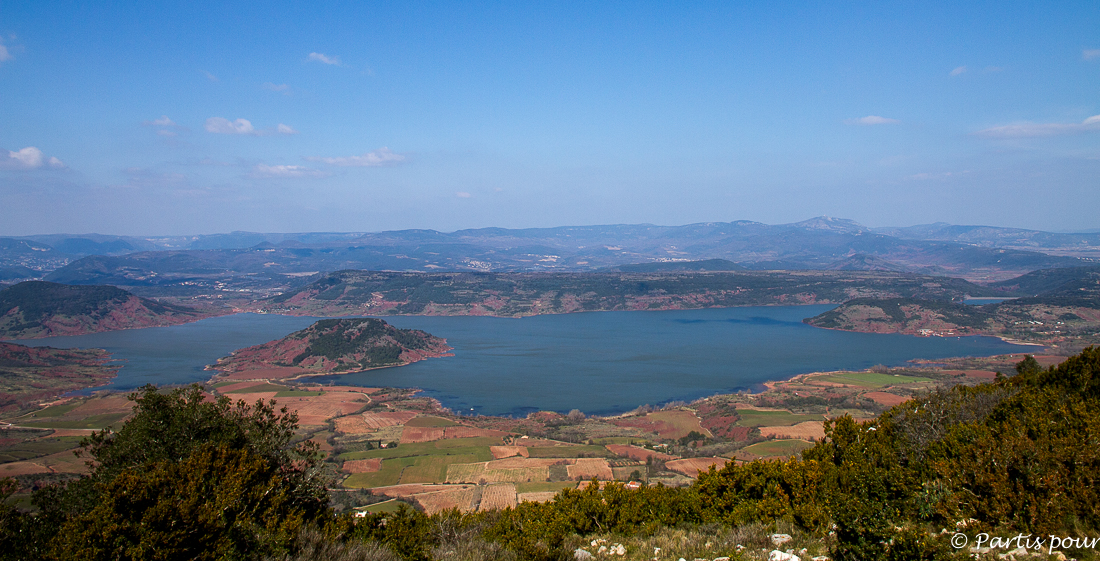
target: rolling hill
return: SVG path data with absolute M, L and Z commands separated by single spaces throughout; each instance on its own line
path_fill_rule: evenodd
M 152 300 L 138 297 L 124 290 L 111 286 L 73 286 L 41 281 L 26 281 L 0 291 L 0 338 L 20 339 L 67 335 L 76 335 L 104 331 L 179 324 L 209 317 L 210 313 L 180 306 L 162 304 Z

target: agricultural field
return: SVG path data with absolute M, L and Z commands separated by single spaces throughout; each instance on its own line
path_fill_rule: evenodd
M 929 378 L 896 374 L 889 374 L 870 372 L 838 372 L 813 377 L 809 384 L 817 383 L 834 384 L 844 386 L 851 386 L 868 389 L 878 389 L 890 386 L 899 386 L 934 382 Z
M 740 418 L 736 425 L 744 427 L 779 426 L 789 426 L 808 421 L 818 421 L 822 420 L 822 415 L 804 414 L 794 414 L 786 410 L 771 410 L 739 409 L 737 412 Z
M 746 455 L 750 455 L 761 458 L 782 457 L 786 457 L 800 453 L 803 450 L 810 448 L 812 445 L 804 440 L 796 439 L 788 439 L 784 440 L 774 440 L 757 443 L 743 448 L 740 453 Z

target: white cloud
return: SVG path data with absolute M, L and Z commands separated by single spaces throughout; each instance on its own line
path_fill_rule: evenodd
M 165 126 L 167 127 L 176 126 L 176 123 L 167 116 L 163 114 L 161 117 L 152 121 L 146 121 L 145 124 L 155 126 Z
M 9 51 L 5 45 L 0 44 L 0 62 L 11 60 L 14 58 Z
M 338 56 L 330 57 L 324 54 L 315 52 L 311 52 L 308 56 L 308 60 L 320 62 L 327 65 L 331 65 L 342 66 L 341 62 Z
M 202 72 L 207 79 L 212 82 L 218 82 L 219 80 L 216 76 L 208 71 L 202 71 Z
M 253 135 L 257 134 L 250 121 L 242 118 L 239 118 L 234 121 L 230 121 L 222 117 L 211 117 L 206 120 L 205 126 L 205 130 L 212 133 L 219 134 Z
M 31 146 L 15 151 L 9 151 L 6 159 L 0 160 L 0 169 L 31 170 L 46 167 L 58 169 L 65 167 L 64 163 L 56 157 L 45 158 L 43 152 L 36 147 Z
M 1100 115 L 1090 116 L 1080 123 L 1023 123 L 994 127 L 977 131 L 975 135 L 991 138 L 1009 138 L 1046 137 L 1100 131 Z
M 459 198 L 472 198 L 472 195 L 468 192 L 460 192 L 462 191 L 454 193 L 456 194 L 454 195 Z
M 383 147 L 374 151 L 366 153 L 360 156 L 340 157 L 307 157 L 306 160 L 322 162 L 330 165 L 354 167 L 375 167 L 395 164 L 405 160 L 405 156 L 392 152 L 388 147 Z
M 860 118 L 846 120 L 845 123 L 851 125 L 862 125 L 864 126 L 879 125 L 900 124 L 900 121 L 895 119 L 887 118 L 875 115 L 871 115 Z
M 1082 58 L 1085 60 L 1092 60 L 1100 58 L 1100 49 L 1083 49 L 1082 54 Z
M 967 66 L 963 65 L 965 66 L 960 66 L 953 69 L 949 74 L 952 76 L 957 76 L 967 72 L 968 70 Z
M 313 177 L 325 177 L 325 173 L 308 167 L 293 165 L 272 165 L 258 164 L 253 168 L 252 177 L 261 178 L 290 178 Z
M 298 131 L 287 125 L 280 123 L 274 128 L 256 129 L 249 120 L 241 118 L 231 121 L 222 117 L 212 117 L 207 119 L 204 126 L 205 130 L 211 133 L 220 134 L 260 136 L 266 136 L 274 134 L 297 134 Z
M 23 167 L 29 169 L 37 168 L 42 166 L 43 154 L 38 148 L 32 146 L 24 148 L 18 151 L 9 151 L 9 158 L 13 159 Z
M 271 82 L 265 82 L 261 87 L 267 90 L 282 93 L 285 95 L 290 95 L 290 88 L 288 84 L 275 84 Z

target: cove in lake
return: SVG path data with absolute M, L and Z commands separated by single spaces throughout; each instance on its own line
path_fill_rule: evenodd
M 1029 347 L 1013 345 L 991 337 L 926 338 L 902 335 L 853 333 L 811 327 L 800 322 L 834 307 L 812 306 L 729 308 L 679 311 L 601 312 L 537 316 L 522 318 L 401 316 L 384 318 L 396 327 L 421 329 L 448 340 L 456 356 L 430 359 L 405 366 L 310 379 L 317 382 L 374 387 L 417 387 L 461 414 L 522 415 L 535 410 L 568 411 L 575 408 L 590 414 L 616 414 L 644 404 L 660 404 L 676 400 L 688 401 L 709 395 L 762 389 L 762 382 L 789 378 L 801 373 L 902 365 L 908 360 L 1027 352 Z M 272 340 L 312 324 L 316 318 L 247 314 L 237 314 L 177 326 L 21 341 L 36 346 L 104 348 L 125 362 L 116 379 L 103 389 L 128 390 L 148 383 L 177 384 L 206 381 L 212 373 L 201 369 L 234 350 Z

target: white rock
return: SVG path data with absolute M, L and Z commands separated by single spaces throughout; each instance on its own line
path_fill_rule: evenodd
M 576 561 L 585 561 L 593 559 L 594 557 L 591 553 L 583 549 L 577 549 L 574 551 L 573 558 Z
M 801 561 L 799 557 L 793 554 L 777 550 L 772 550 L 768 555 L 768 561 Z
M 773 544 L 777 547 L 781 545 L 789 542 L 793 539 L 790 535 L 786 534 L 774 534 L 770 536 L 770 538 Z
M 597 551 L 598 554 L 605 554 L 608 550 L 607 546 L 601 545 Z
M 816 556 L 812 558 L 812 561 L 832 561 L 830 560 L 832 559 L 827 556 Z

